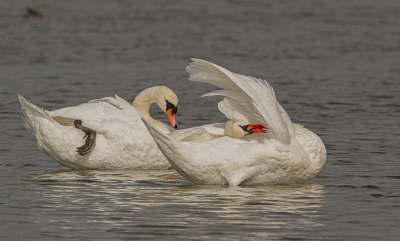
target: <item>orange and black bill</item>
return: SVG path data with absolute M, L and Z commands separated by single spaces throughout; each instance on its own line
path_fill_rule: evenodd
M 168 117 L 172 126 L 176 129 L 178 126 L 178 124 L 176 120 L 175 116 L 177 112 L 177 106 L 176 106 L 168 101 L 167 99 L 166 102 L 166 111 L 168 115 Z
M 267 129 L 264 125 L 248 125 L 247 129 L 250 130 L 252 130 L 253 133 L 266 133 Z
M 173 110 L 174 109 L 170 109 L 168 110 L 167 111 L 168 117 L 172 126 L 176 129 L 178 126 L 178 124 L 175 117 L 176 116 Z
M 267 128 L 263 125 L 254 125 L 250 124 L 245 126 L 240 126 L 243 130 L 249 134 L 258 133 L 267 133 Z

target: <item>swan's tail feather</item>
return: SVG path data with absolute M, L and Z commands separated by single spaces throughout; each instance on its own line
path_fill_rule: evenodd
M 170 137 L 159 131 L 144 119 L 142 117 L 142 120 L 149 132 L 156 142 L 159 147 L 165 155 L 169 155 L 172 154 L 168 152 L 168 149 L 175 149 L 180 148 L 181 144 L 176 141 Z M 165 151 L 166 153 L 163 152 Z
M 29 121 L 29 118 L 27 114 L 22 107 L 21 110 L 24 116 L 21 117 L 23 121 L 23 123 L 22 123 L 25 128 L 32 134 L 33 134 L 33 130 L 32 126 Z
M 25 98 L 18 94 L 18 98 L 21 105 L 21 110 L 23 114 L 23 125 L 30 133 L 34 134 L 35 130 L 35 120 L 37 117 L 42 118 L 44 118 L 52 122 L 52 123 L 56 123 L 48 113 L 48 112 L 26 100 Z
M 191 162 L 187 162 L 186 160 L 192 160 L 192 150 L 190 150 L 186 147 L 177 141 L 166 135 L 155 128 L 145 120 L 142 117 L 142 120 L 146 126 L 150 134 L 151 134 L 160 150 L 169 161 L 179 174 L 188 180 L 196 183 L 195 179 L 194 181 L 195 176 L 187 174 L 192 172 L 192 170 L 196 170 L 196 166 L 192 165 Z
M 168 136 L 155 128 L 152 125 L 142 118 L 143 123 L 145 124 L 149 132 L 154 139 L 157 145 L 161 151 L 170 162 L 172 166 L 176 169 L 177 169 L 177 162 L 180 160 L 187 160 L 191 158 L 191 152 L 187 150 L 187 148 L 177 141 Z

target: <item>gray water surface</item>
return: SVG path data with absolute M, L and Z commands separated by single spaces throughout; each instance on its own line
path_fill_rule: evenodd
M 126 239 L 171 240 L 397 240 L 400 235 L 400 168 L 399 164 L 400 112 L 400 2 L 395 0 L 377 1 L 156 1 L 82 1 L 16 0 L 0 2 L 0 240 L 122 240 Z M 180 129 L 226 120 L 217 108 L 218 97 L 200 98 L 203 93 L 213 90 L 212 86 L 187 81 L 188 75 L 185 70 L 192 57 L 208 60 L 237 73 L 266 79 L 274 88 L 278 99 L 294 122 L 305 126 L 320 136 L 327 147 L 327 162 L 318 176 L 306 185 L 240 187 L 197 186 L 182 178 L 173 170 L 161 171 L 70 171 L 37 149 L 34 138 L 22 127 L 17 92 L 33 103 L 50 110 L 80 104 L 89 100 L 116 94 L 130 101 L 143 89 L 156 85 L 165 85 L 173 89 L 179 98 L 179 111 L 177 117 Z M 42 20 L 21 18 L 27 5 L 40 10 L 45 16 Z M 151 112 L 155 118 L 168 122 L 165 114 L 155 106 Z

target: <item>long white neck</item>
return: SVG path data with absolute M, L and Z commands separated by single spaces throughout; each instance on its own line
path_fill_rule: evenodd
M 133 103 L 133 107 L 135 107 L 143 117 L 144 119 L 154 126 L 158 126 L 161 122 L 153 119 L 149 114 L 150 108 L 153 103 L 157 103 L 157 100 L 160 96 L 160 87 L 157 86 L 146 89 L 138 94 Z

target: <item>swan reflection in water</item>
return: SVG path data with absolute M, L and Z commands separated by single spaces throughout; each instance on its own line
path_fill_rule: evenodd
M 294 234 L 301 230 L 310 230 L 323 224 L 318 221 L 318 212 L 325 206 L 324 185 L 288 185 L 232 187 L 194 185 L 181 177 L 173 170 L 142 170 L 120 171 L 79 171 L 75 170 L 36 174 L 30 176 L 37 181 L 33 188 L 40 192 L 46 208 L 57 209 L 60 215 L 63 211 L 68 211 L 68 216 L 52 216 L 56 220 L 69 218 L 68 225 L 78 222 L 73 219 L 81 219 L 90 220 L 97 223 L 98 227 L 108 232 L 125 233 L 144 233 L 147 227 L 150 234 L 156 225 L 162 232 L 170 233 L 178 227 L 180 235 L 189 235 L 199 228 L 212 232 L 229 233 L 228 238 L 250 232 L 255 237 L 263 237 L 273 235 L 287 235 Z

